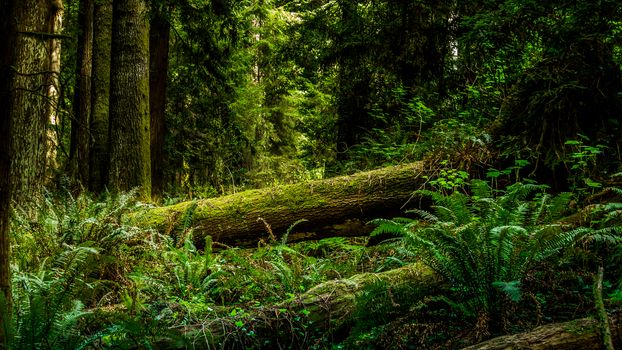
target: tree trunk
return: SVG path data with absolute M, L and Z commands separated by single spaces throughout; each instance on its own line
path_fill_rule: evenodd
M 545 325 L 528 332 L 517 334 L 498 337 L 466 348 L 463 350 L 494 350 L 517 349 L 543 350 L 547 349 L 566 350 L 580 349 L 587 350 L 593 349 L 598 350 L 603 348 L 602 338 L 599 329 L 599 321 L 592 318 L 582 318 L 584 319 L 575 320 L 568 322 Z M 622 323 L 620 322 L 622 317 L 622 312 L 616 312 L 611 318 L 613 325 L 611 328 L 614 336 L 614 345 L 622 346 Z
M 139 186 L 143 199 L 151 198 L 151 181 L 149 93 L 149 14 L 146 0 L 114 0 L 113 5 L 113 14 L 110 109 L 110 151 L 109 184 L 112 189 L 125 191 Z
M 154 14 L 151 23 L 149 43 L 150 49 L 150 103 L 151 159 L 151 182 L 153 194 L 158 195 L 162 194 L 163 186 L 165 115 L 169 44 L 170 26 L 169 19 L 165 17 L 165 7 L 161 5 L 154 9 Z
M 59 1 L 41 0 L 30 0 L 16 2 L 15 15 L 11 20 L 17 23 L 17 37 L 14 43 L 14 59 L 12 85 L 12 99 L 10 149 L 12 163 L 11 170 L 12 188 L 11 192 L 13 200 L 19 202 L 27 198 L 32 198 L 42 185 L 45 173 L 45 158 L 47 151 L 47 96 L 50 72 L 49 44 L 52 39 L 49 32 L 49 22 L 58 6 Z
M 72 120 L 70 155 L 70 163 L 71 175 L 77 178 L 83 186 L 88 186 L 89 174 L 89 150 L 90 138 L 89 121 L 91 113 L 91 89 L 92 67 L 93 33 L 93 13 L 94 7 L 93 0 L 80 0 L 78 24 L 79 28 L 77 52 L 78 62 L 76 69 L 76 83 L 74 101 L 74 116 Z
M 61 50 L 62 42 L 60 38 L 49 39 L 49 70 L 50 72 L 47 90 L 47 110 L 46 114 L 49 125 L 47 132 L 47 137 L 45 165 L 47 171 L 46 175 L 46 179 L 52 178 L 59 167 L 57 160 L 57 150 L 60 143 L 59 136 L 56 129 L 59 123 L 60 95 L 60 86 L 59 77 L 61 69 Z M 48 32 L 53 34 L 60 35 L 63 29 L 63 22 L 64 8 L 61 0 L 57 0 L 52 10 L 52 15 L 48 23 Z
M 294 228 L 287 241 L 316 239 L 337 234 L 334 230 L 323 231 L 322 227 L 341 223 L 348 219 L 369 219 L 382 216 L 398 215 L 402 212 L 402 208 L 411 198 L 413 192 L 421 187 L 427 181 L 421 177 L 424 172 L 422 163 L 414 163 L 329 179 L 264 189 L 246 191 L 223 197 L 182 203 L 166 207 L 148 209 L 142 213 L 133 215 L 131 219 L 137 225 L 157 228 L 161 232 L 175 236 L 180 239 L 186 228 L 193 227 L 195 244 L 202 247 L 206 235 L 211 235 L 214 242 L 229 244 L 253 246 L 272 235 L 276 238 L 283 235 L 294 222 L 303 219 L 308 220 Z
M 9 232 L 10 218 L 9 214 L 10 210 L 11 189 L 10 178 L 10 129 L 13 107 L 13 96 L 11 92 L 11 83 L 14 72 L 12 68 L 15 63 L 14 47 L 16 40 L 15 1 L 1 0 L 0 23 L 0 29 L 2 33 L 0 37 L 0 107 L 0 155 L 0 293 L 0 297 L 5 299 L 4 305 L 0 304 L 0 325 L 9 325 L 11 312 L 10 261 L 10 239 Z M 7 349 L 5 327 L 0 326 L 0 348 Z
M 347 158 L 347 151 L 353 146 L 358 144 L 363 132 L 368 126 L 368 110 L 367 105 L 369 97 L 369 76 L 363 56 L 367 54 L 358 47 L 348 44 L 352 37 L 358 35 L 356 31 L 360 20 L 356 1 L 350 0 L 339 1 L 341 13 L 342 28 L 338 42 L 340 53 L 338 63 L 338 83 L 337 96 L 338 100 L 337 143 L 337 158 L 342 159 Z
M 112 0 L 97 0 L 94 5 L 93 28 L 93 60 L 91 116 L 90 125 L 91 137 L 89 169 L 90 173 L 89 186 L 91 191 L 98 192 L 103 190 L 106 182 L 108 155 L 109 100 L 110 94 L 110 74 L 111 52 L 112 20 Z

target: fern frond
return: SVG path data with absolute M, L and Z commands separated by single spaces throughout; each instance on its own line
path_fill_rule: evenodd
M 568 212 L 571 201 L 573 200 L 574 194 L 569 192 L 562 192 L 552 198 L 549 205 L 547 209 L 548 211 L 543 219 L 542 223 L 550 223 L 556 220 L 560 219 Z
M 290 234 L 296 226 L 304 222 L 308 222 L 308 220 L 303 218 L 296 221 L 290 225 L 281 239 L 281 244 L 284 245 L 287 243 L 287 240 Z
M 519 302 L 522 296 L 521 293 L 521 281 L 513 281 L 507 282 L 495 281 L 492 285 L 497 288 L 501 290 L 514 302 Z
M 602 190 L 604 191 L 608 191 L 612 192 L 617 195 L 622 196 L 622 188 L 614 187 L 607 187 Z
M 370 233 L 370 237 L 375 237 L 380 235 L 393 234 L 402 236 L 406 236 L 408 232 L 408 228 L 404 224 L 397 222 L 393 220 L 385 219 L 377 219 L 370 222 L 379 226 L 374 228 L 372 232 Z
M 475 197 L 479 199 L 490 198 L 492 197 L 492 189 L 487 181 L 480 180 L 474 179 L 473 181 L 472 179 L 470 186 L 471 192 L 473 197 Z
M 432 208 L 434 209 L 436 216 L 437 217 L 438 217 L 440 221 L 447 222 L 452 222 L 457 223 L 461 222 L 456 214 L 453 210 L 444 206 L 434 205 Z
M 595 230 L 591 230 L 583 235 L 582 240 L 586 243 L 593 243 L 591 242 L 602 243 L 608 245 L 616 245 L 622 243 L 622 227 L 606 227 L 599 229 Z
M 427 211 L 419 209 L 414 209 L 406 211 L 406 213 L 410 213 L 415 214 L 419 216 L 424 220 L 432 223 L 441 221 L 437 216 Z

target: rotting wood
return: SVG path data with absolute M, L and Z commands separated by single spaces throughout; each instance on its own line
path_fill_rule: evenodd
M 506 350 L 519 349 L 542 350 L 548 349 L 565 350 L 573 350 L 577 349 L 590 350 L 597 350 L 602 349 L 603 344 L 598 320 L 593 318 L 585 318 L 567 322 L 550 324 L 542 326 L 528 332 L 498 337 L 463 349 L 464 350 Z M 622 317 L 622 311 L 618 311 L 611 315 L 613 339 L 615 348 L 622 346 L 622 325 L 620 321 Z
M 192 228 L 194 243 L 201 248 L 207 235 L 212 236 L 213 242 L 238 246 L 257 246 L 260 241 L 270 241 L 270 230 L 276 239 L 280 239 L 294 222 L 305 219 L 303 223 L 296 225 L 287 238 L 288 242 L 317 239 L 334 236 L 359 236 L 368 234 L 371 230 L 363 222 L 378 217 L 390 217 L 402 214 L 407 205 L 418 206 L 418 201 L 412 198 L 413 192 L 422 187 L 426 180 L 421 176 L 426 174 L 423 163 L 418 162 L 328 179 L 241 192 L 223 197 L 185 202 L 170 206 L 147 209 L 130 217 L 130 222 L 141 227 L 151 227 L 179 239 Z

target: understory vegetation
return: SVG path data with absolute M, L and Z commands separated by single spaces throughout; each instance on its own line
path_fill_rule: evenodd
M 569 320 L 593 313 L 592 285 L 598 266 L 604 266 L 608 282 L 605 289 L 608 308 L 622 301 L 620 213 L 622 204 L 615 202 L 578 207 L 576 193 L 549 194 L 547 186 L 520 182 L 504 188 L 493 188 L 490 181 L 472 180 L 451 191 L 419 190 L 413 195 L 432 198 L 431 210 L 408 210 L 403 218 L 377 219 L 371 238 L 385 237 L 376 245 L 368 247 L 366 238 L 332 238 L 288 245 L 287 236 L 247 249 L 212 245 L 209 237 L 202 252 L 192 244 L 193 227 L 188 226 L 178 242 L 153 230 L 127 225 L 124 215 L 149 207 L 135 200 L 135 193 L 117 195 L 105 194 L 96 199 L 84 194 L 75 196 L 68 192 L 46 193 L 36 205 L 16 209 L 13 221 L 13 291 L 14 315 L 8 329 L 11 346 L 18 349 L 111 348 L 209 347 L 260 348 L 459 348 L 497 334 L 527 330 L 542 323 Z M 310 290 L 326 281 L 344 280 L 363 273 L 381 273 L 406 266 L 420 261 L 438 276 L 442 283 L 430 290 L 407 280 L 392 285 L 383 279 L 372 279 L 355 291 L 331 290 L 352 299 L 347 320 L 317 318 L 322 306 L 313 309 L 301 302 Z M 613 187 L 604 191 L 618 197 L 622 192 Z

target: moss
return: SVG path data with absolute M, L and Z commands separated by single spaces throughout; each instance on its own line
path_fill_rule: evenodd
M 331 220 L 342 221 L 367 210 L 385 204 L 386 200 L 391 200 L 392 205 L 404 203 L 421 184 L 414 175 L 416 170 L 421 168 L 420 163 L 416 163 L 356 174 L 351 176 L 322 180 L 311 181 L 304 183 L 246 191 L 227 196 L 196 201 L 197 207 L 193 217 L 197 242 L 201 246 L 203 234 L 213 234 L 216 241 L 225 240 L 233 243 L 241 240 L 251 242 L 265 234 L 265 227 L 257 222 L 258 217 L 264 218 L 272 227 L 273 232 L 278 235 L 284 233 L 293 222 L 300 219 L 314 219 L 322 225 Z M 164 208 L 147 209 L 153 213 L 142 215 L 136 215 L 133 220 L 138 225 L 152 226 L 167 234 L 179 227 L 179 215 L 187 210 L 189 203 L 185 202 Z
M 578 319 L 580 320 L 575 320 L 568 322 L 564 324 L 564 331 L 570 334 L 577 335 L 591 334 L 599 331 L 598 324 L 594 322 L 587 324 L 584 319 Z

